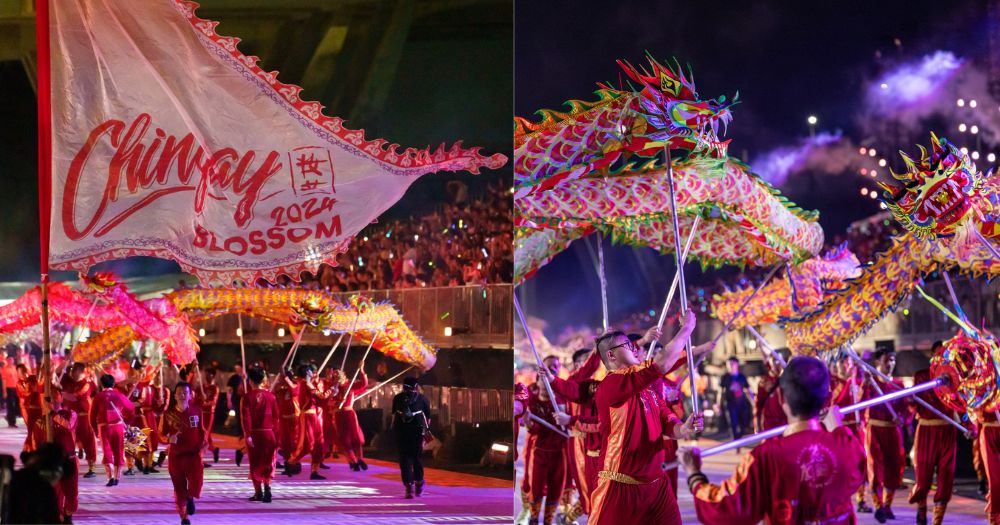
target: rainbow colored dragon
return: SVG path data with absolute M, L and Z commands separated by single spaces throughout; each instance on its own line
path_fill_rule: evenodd
M 535 122 L 515 116 L 514 144 L 515 148 L 515 198 L 519 199 L 533 193 L 548 190 L 563 181 L 581 177 L 593 171 L 609 167 L 626 154 L 648 157 L 658 154 L 665 146 L 724 157 L 728 143 L 718 140 L 718 129 L 726 127 L 731 119 L 730 107 L 737 102 L 738 95 L 731 100 L 723 96 L 704 101 L 697 95 L 690 70 L 686 76 L 678 63 L 663 65 L 647 53 L 650 70 L 619 60 L 618 64 L 631 82 L 628 89 L 617 89 L 606 84 L 598 84 L 597 101 L 569 100 L 568 111 L 540 110 L 541 121 Z
M 895 237 L 887 251 L 877 255 L 858 277 L 844 282 L 844 288 L 833 293 L 814 311 L 806 315 L 782 320 L 790 350 L 807 353 L 836 349 L 853 341 L 910 295 L 919 279 L 936 270 L 956 270 L 976 276 L 994 277 L 1000 274 L 1000 263 L 986 246 L 974 239 L 974 230 L 978 230 L 988 240 L 997 238 L 995 212 L 1000 183 L 994 175 L 978 171 L 967 155 L 947 140 L 931 135 L 931 152 L 922 147 L 919 162 L 903 154 L 907 172 L 892 175 L 901 184 L 883 184 L 885 202 L 894 215 L 909 232 Z

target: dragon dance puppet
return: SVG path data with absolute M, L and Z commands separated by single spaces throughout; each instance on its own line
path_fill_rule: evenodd
M 117 358 L 136 341 L 153 341 L 162 345 L 166 358 L 183 365 L 195 359 L 198 346 L 191 324 L 225 314 L 238 313 L 290 326 L 295 330 L 310 328 L 318 331 L 351 332 L 360 343 L 367 344 L 374 338 L 373 348 L 390 357 L 425 370 L 433 367 L 437 352 L 416 335 L 391 304 L 375 303 L 356 295 L 346 304 L 329 293 L 301 288 L 197 288 L 178 290 L 156 299 L 138 300 L 123 285 L 106 273 L 84 278 L 90 291 L 107 304 L 101 304 L 61 283 L 51 284 L 50 311 L 53 319 L 74 326 L 86 327 L 97 332 L 71 349 L 74 361 L 92 364 L 100 364 Z M 40 322 L 40 298 L 36 287 L 13 302 L 0 308 L 0 333 L 10 333 L 25 329 Z
M 822 246 L 823 232 L 817 221 L 818 214 L 797 208 L 738 160 L 732 158 L 718 159 L 707 156 L 696 156 L 672 161 L 681 236 L 689 236 L 695 217 L 701 217 L 689 258 L 698 260 L 705 266 L 768 266 L 784 261 L 798 262 L 814 256 Z M 663 168 L 652 160 L 638 167 L 628 163 L 617 171 L 601 171 L 563 182 L 548 190 L 517 199 L 515 282 L 523 280 L 575 240 L 595 231 L 610 235 L 615 242 L 637 247 L 651 247 L 665 254 L 674 250 L 669 197 Z
M 789 347 L 795 352 L 809 352 L 835 349 L 851 342 L 876 323 L 913 291 L 918 280 L 937 270 L 956 270 L 976 276 L 994 277 L 1000 274 L 1000 262 L 986 243 L 996 238 L 996 205 L 999 186 L 995 176 L 979 172 L 967 155 L 946 140 L 932 135 L 930 155 L 922 146 L 919 163 L 904 154 L 903 159 L 907 167 L 906 173 L 892 175 L 901 184 L 883 184 L 885 204 L 908 231 L 892 239 L 890 247 L 875 257 L 858 278 L 846 281 L 844 289 L 835 293 L 813 313 L 783 321 Z M 978 239 L 977 231 L 984 239 Z

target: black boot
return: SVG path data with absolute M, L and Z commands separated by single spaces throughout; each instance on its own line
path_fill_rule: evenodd
M 984 480 L 980 480 L 979 484 L 978 491 L 980 495 L 985 496 L 988 494 L 988 488 L 989 490 L 987 479 L 982 479 Z
M 155 462 L 156 467 L 162 467 L 164 460 L 165 462 L 166 455 L 166 451 L 160 451 L 157 458 L 156 463 Z
M 284 469 L 284 464 L 281 462 L 276 462 L 275 467 L 276 469 L 280 470 Z
M 241 466 L 241 463 L 244 456 L 244 452 L 240 449 L 237 449 L 235 455 L 235 463 L 237 466 Z
M 249 498 L 249 501 L 262 501 L 263 499 L 263 494 L 260 492 L 256 492 L 254 495 Z
M 352 462 L 350 462 L 349 465 L 351 470 L 354 471 L 360 471 L 360 469 L 358 463 Z
M 320 463 L 319 466 L 320 469 L 323 469 L 326 470 L 331 468 L 327 465 L 323 463 Z
M 124 473 L 124 475 L 128 476 L 132 476 L 136 473 L 135 472 L 133 468 L 128 468 Z
M 194 498 L 190 497 L 189 497 L 187 501 L 186 508 L 187 514 L 190 515 L 194 515 L 196 512 L 195 503 Z
M 96 474 L 93 469 L 89 469 L 87 473 L 83 475 L 83 478 L 92 478 L 96 476 Z
M 414 497 L 413 492 L 413 485 L 412 483 L 408 483 L 406 484 L 405 485 L 405 498 L 407 499 L 411 499 Z
M 215 447 L 212 452 L 213 454 L 213 462 L 216 463 L 219 461 L 220 451 L 219 447 Z
M 325 480 L 326 478 L 327 477 L 321 475 L 317 472 L 312 472 L 310 476 L 311 481 L 312 480 Z
M 112 478 L 109 478 L 107 482 L 106 487 L 111 487 L 115 485 L 114 481 L 116 481 Z
M 368 466 L 363 459 L 359 459 L 358 462 L 358 466 L 359 466 L 361 470 L 365 470 L 366 471 L 368 470 Z
M 417 497 L 421 496 L 423 492 L 424 482 L 425 481 L 421 480 L 415 483 L 415 493 Z
M 261 501 L 264 503 L 271 503 L 272 499 L 272 495 L 271 493 L 270 486 L 265 484 L 264 488 L 264 492 L 263 497 Z

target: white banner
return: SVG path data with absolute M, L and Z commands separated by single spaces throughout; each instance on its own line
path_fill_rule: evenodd
M 282 272 L 296 279 L 302 270 L 314 271 L 322 261 L 332 264 L 337 253 L 346 249 L 351 237 L 395 203 L 418 176 L 440 170 L 477 172 L 480 165 L 496 169 L 507 161 L 500 153 L 487 158 L 458 144 L 448 149 L 400 151 L 382 139 L 366 140 L 361 130 L 344 129 L 342 119 L 323 116 L 320 103 L 301 101 L 299 87 L 278 82 L 276 72 L 266 72 L 237 50 L 238 39 L 216 35 L 216 23 L 195 17 L 195 4 L 179 0 L 62 0 L 51 2 L 53 154 L 51 264 L 55 268 L 85 271 L 95 263 L 139 254 L 172 259 L 202 280 L 228 284 L 235 280 L 254 282 L 259 276 L 272 281 Z

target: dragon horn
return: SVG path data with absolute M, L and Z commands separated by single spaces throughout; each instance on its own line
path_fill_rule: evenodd
M 903 160 L 907 168 L 908 172 L 913 172 L 917 171 L 917 166 L 913 159 L 905 152 L 900 149 L 899 153 Z M 893 174 L 894 177 L 900 180 L 905 180 L 897 176 L 894 172 Z
M 928 159 L 927 151 L 925 147 L 922 145 L 918 144 L 917 146 L 921 153 L 921 161 L 922 163 L 926 163 Z
M 932 130 L 931 134 L 931 142 L 933 150 L 935 156 L 941 156 L 944 152 L 944 148 L 942 145 L 940 140 Z

